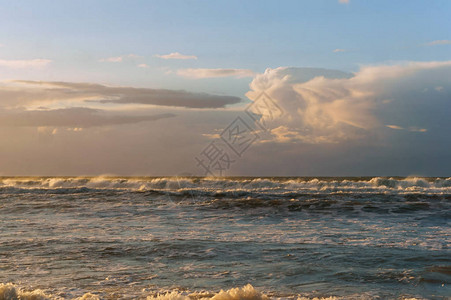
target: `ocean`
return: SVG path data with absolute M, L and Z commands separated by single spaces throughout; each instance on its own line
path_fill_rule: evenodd
M 216 300 L 265 299 L 451 299 L 451 178 L 402 178 L 398 177 L 324 178 L 254 178 L 238 177 L 216 178 L 175 177 L 2 177 L 0 184 L 0 299 L 212 299 Z

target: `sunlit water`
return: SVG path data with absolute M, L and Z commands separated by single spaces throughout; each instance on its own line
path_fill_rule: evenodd
M 225 296 L 218 291 L 251 285 L 224 299 L 290 298 L 336 297 L 340 299 L 448 299 L 451 295 L 450 221 L 451 217 L 451 178 L 235 178 L 219 179 L 185 178 L 1 178 L 0 183 L 0 283 L 0 299 L 41 297 L 71 299 L 78 297 L 108 299 L 145 299 L 161 293 L 177 291 L 165 298 L 181 299 Z

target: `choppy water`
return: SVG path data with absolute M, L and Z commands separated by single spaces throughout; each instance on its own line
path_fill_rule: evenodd
M 97 178 L 0 178 L 0 284 L 0 299 L 37 299 L 54 298 L 71 299 L 79 297 L 86 299 L 145 299 L 167 291 L 173 293 L 159 298 L 174 299 L 198 299 L 204 297 L 218 299 L 243 299 L 336 297 L 340 299 L 449 299 L 451 279 L 451 178 L 229 178 L 219 179 L 197 178 Z M 221 289 L 233 289 L 228 292 L 218 293 Z

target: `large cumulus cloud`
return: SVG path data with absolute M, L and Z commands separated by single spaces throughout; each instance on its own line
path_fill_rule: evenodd
M 424 134 L 446 128 L 451 110 L 451 61 L 444 62 L 412 62 L 389 65 L 363 67 L 357 72 L 351 74 L 333 70 L 306 68 L 284 68 L 268 69 L 262 74 L 257 75 L 250 85 L 251 89 L 246 95 L 252 100 L 256 100 L 263 90 L 269 96 L 283 112 L 281 116 L 262 110 L 258 112 L 272 134 L 272 141 L 285 142 L 334 143 L 361 138 L 378 131 L 387 130 L 401 130 Z

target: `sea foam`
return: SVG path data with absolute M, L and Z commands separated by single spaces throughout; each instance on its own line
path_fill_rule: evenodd
M 64 298 L 57 296 L 47 294 L 43 291 L 39 289 L 34 290 L 30 291 L 26 291 L 22 289 L 11 283 L 4 284 L 0 283 L 0 300 L 59 300 Z M 87 293 L 82 296 L 73 298 L 73 300 L 99 300 L 102 299 L 98 296 L 90 293 Z
M 217 292 L 181 292 L 176 290 L 160 293 L 153 295 L 147 296 L 147 300 L 280 300 L 284 299 L 299 300 L 328 300 L 361 299 L 371 299 L 364 295 L 352 295 L 349 297 L 337 297 L 333 296 L 319 297 L 311 297 L 299 295 L 294 295 L 287 297 L 271 297 L 255 289 L 251 284 Z M 22 289 L 11 283 L 3 284 L 0 283 L 0 300 L 61 300 L 65 299 L 80 300 L 92 300 L 111 299 L 112 295 L 106 294 L 101 296 L 90 293 L 86 293 L 79 297 L 64 297 L 47 294 L 43 291 L 39 289 L 28 291 Z M 119 296 L 116 293 L 115 298 L 122 298 L 131 299 L 126 295 Z M 405 300 L 416 300 L 419 298 L 402 298 Z
M 42 290 L 24 291 L 18 288 L 14 285 L 12 283 L 9 283 L 5 284 L 0 284 L 0 300 L 45 300 L 50 299 L 50 296 L 46 295 Z

